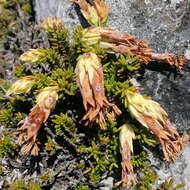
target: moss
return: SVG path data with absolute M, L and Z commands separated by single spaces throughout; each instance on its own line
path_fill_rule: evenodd
M 0 165 L 0 174 L 1 176 L 4 172 L 4 167 Z
M 9 155 L 13 156 L 15 153 L 16 145 L 12 143 L 12 142 L 11 138 L 9 134 L 4 133 L 4 137 L 1 137 L 0 140 L 0 158 L 2 158 L 6 155 L 8 154 Z
M 15 180 L 10 186 L 10 190 L 41 190 L 41 187 L 37 184 L 33 182 L 28 182 L 28 183 L 23 179 L 17 179 L 19 180 Z

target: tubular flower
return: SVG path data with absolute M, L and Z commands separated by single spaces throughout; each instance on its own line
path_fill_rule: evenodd
M 105 4 L 103 0 L 93 0 L 93 2 L 94 6 L 90 5 L 86 0 L 71 0 L 69 1 L 77 3 L 80 6 L 81 10 L 82 13 L 84 17 L 89 23 L 90 24 L 95 26 L 99 26 L 104 24 L 107 20 L 108 14 L 108 9 Z
M 187 145 L 188 140 L 188 136 L 185 131 L 182 136 L 179 135 L 177 131 L 172 125 L 168 118 L 168 116 L 164 109 L 156 102 L 150 99 L 146 98 L 139 93 L 135 91 L 131 91 L 127 90 L 127 96 L 128 108 L 131 115 L 136 119 L 144 126 L 146 127 L 156 136 L 160 143 L 161 143 L 165 159 L 165 160 L 169 161 L 173 161 L 176 157 L 180 155 L 185 145 Z
M 52 17 L 48 18 L 44 20 L 41 21 L 41 25 L 40 28 L 44 30 L 46 33 L 54 31 L 55 32 L 59 32 L 61 28 L 62 29 L 63 28 L 63 24 L 61 18 L 50 18 Z
M 27 93 L 31 90 L 32 86 L 33 86 L 36 79 L 34 76 L 25 76 L 18 80 L 14 83 L 12 85 L 9 89 L 6 94 L 8 96 L 12 94 L 16 94 Z
M 24 62 L 33 63 L 34 63 L 40 60 L 40 58 L 46 56 L 46 54 L 44 50 L 45 49 L 39 48 L 37 49 L 30 49 L 26 52 L 21 55 L 19 59 Z
M 87 120 L 88 118 L 88 123 L 87 121 L 86 125 L 90 126 L 95 122 L 99 124 L 102 129 L 106 129 L 105 125 L 106 121 L 105 120 L 105 116 L 107 116 L 110 120 L 114 120 L 115 116 L 121 114 L 121 112 L 116 105 L 109 103 L 105 96 L 103 80 L 103 74 L 102 67 L 96 54 L 92 53 L 85 53 L 78 58 L 78 62 L 76 68 L 77 81 L 78 85 L 80 88 L 81 94 L 82 94 L 84 107 L 87 113 L 86 114 L 83 118 L 83 120 Z M 108 106 L 113 108 L 113 112 L 109 114 L 107 110 Z
M 130 186 L 132 182 L 134 184 L 138 183 L 137 182 L 137 179 L 134 173 L 133 168 L 131 161 L 131 153 L 133 153 L 133 139 L 135 139 L 135 134 L 130 124 L 126 123 L 121 127 L 120 134 L 120 143 L 121 147 L 122 163 L 121 162 L 122 168 L 122 180 L 116 183 L 117 186 L 121 185 L 126 186 Z
M 42 124 L 45 123 L 49 116 L 51 111 L 54 107 L 58 98 L 58 93 L 57 95 L 58 87 L 45 87 L 37 97 L 36 100 L 37 104 L 32 108 L 30 114 L 22 121 L 18 124 L 22 124 L 22 126 L 14 133 L 19 135 L 18 139 L 16 143 L 20 145 L 24 144 L 24 145 L 21 149 L 21 153 L 26 154 L 30 152 L 31 150 L 31 155 L 38 155 L 39 148 L 38 147 L 36 141 L 37 134 Z
M 183 69 L 183 65 L 187 63 L 186 59 L 182 56 L 178 56 L 174 54 L 167 53 L 163 54 L 159 54 L 153 53 L 152 49 L 148 47 L 148 45 L 147 41 L 143 40 L 139 41 L 135 39 L 135 36 L 123 33 L 113 29 L 106 27 L 90 27 L 86 29 L 85 29 L 83 33 L 82 42 L 83 43 L 89 46 L 95 45 L 99 45 L 100 47 L 109 51 L 111 51 L 123 54 L 130 53 L 131 55 L 138 56 L 141 63 L 147 64 L 148 62 L 153 61 L 165 62 L 171 65 L 173 65 L 180 71 L 184 70 Z

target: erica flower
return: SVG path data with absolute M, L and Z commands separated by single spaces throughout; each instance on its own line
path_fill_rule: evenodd
M 107 116 L 110 120 L 114 120 L 115 116 L 115 115 L 119 115 L 121 112 L 116 105 L 109 103 L 105 96 L 103 80 L 103 75 L 102 66 L 96 54 L 92 53 L 85 53 L 78 58 L 78 62 L 76 68 L 77 82 L 81 92 L 83 98 L 83 102 L 85 109 L 87 113 L 86 114 L 83 118 L 83 120 L 88 120 L 87 125 L 91 126 L 94 122 L 98 123 L 102 129 L 105 129 L 105 116 Z M 111 106 L 113 110 L 112 113 L 108 113 L 107 108 Z
M 160 143 L 161 143 L 165 159 L 165 160 L 170 161 L 174 160 L 176 156 L 178 156 L 181 154 L 182 150 L 187 143 L 188 139 L 188 136 L 185 131 L 182 136 L 180 136 L 169 120 L 167 114 L 163 108 L 156 102 L 150 99 L 146 98 L 136 91 L 131 91 L 127 90 L 127 96 L 128 108 L 131 115 L 136 119 L 144 126 L 147 128 L 156 136 Z
M 46 54 L 44 50 L 45 49 L 39 48 L 37 49 L 30 49 L 26 52 L 21 55 L 19 59 L 24 62 L 33 63 L 34 63 L 40 60 L 42 56 L 43 57 L 47 55 Z
M 131 162 L 132 158 L 131 157 L 131 153 L 133 153 L 133 139 L 135 139 L 135 134 L 132 127 L 131 127 L 129 123 L 125 123 L 121 128 L 120 133 L 120 143 L 121 149 L 120 149 L 122 157 L 122 164 L 121 162 L 122 168 L 122 180 L 115 184 L 118 185 L 129 186 L 132 184 L 130 183 L 135 184 L 137 183 L 137 179 L 133 171 L 133 167 Z
M 91 1 L 94 3 L 92 5 L 90 4 L 85 0 L 71 0 L 69 1 L 77 3 L 80 6 L 81 10 L 82 13 L 84 17 L 88 22 L 90 24 L 95 26 L 99 26 L 104 24 L 107 20 L 108 14 L 108 9 L 105 4 L 103 0 L 95 0 Z
M 173 65 L 180 71 L 184 70 L 183 69 L 183 65 L 187 63 L 186 59 L 182 56 L 176 56 L 178 55 L 168 53 L 162 54 L 153 53 L 152 49 L 148 47 L 148 44 L 146 40 L 143 40 L 139 41 L 135 39 L 135 36 L 123 33 L 119 31 L 106 27 L 91 27 L 84 29 L 83 34 L 83 36 L 81 40 L 81 42 L 89 46 L 98 45 L 102 48 L 106 50 L 119 53 L 124 54 L 130 53 L 131 55 L 138 56 L 141 63 L 146 64 L 151 61 L 154 61 L 165 62 L 171 65 Z
M 14 83 L 12 85 L 9 89 L 6 94 L 8 96 L 12 94 L 16 94 L 27 93 L 31 90 L 32 86 L 33 86 L 36 79 L 34 76 L 25 76 L 18 80 Z
M 39 148 L 38 147 L 36 141 L 36 139 L 38 131 L 43 123 L 45 123 L 49 116 L 51 111 L 54 107 L 58 98 L 58 93 L 57 95 L 58 87 L 46 87 L 39 93 L 36 99 L 36 103 L 37 103 L 31 110 L 30 114 L 22 121 L 18 124 L 22 124 L 22 126 L 14 133 L 19 135 L 17 142 L 17 144 L 21 145 L 24 144 L 24 145 L 21 150 L 21 153 L 26 154 L 30 152 L 31 150 L 31 155 L 38 155 Z
M 63 24 L 61 18 L 50 18 L 52 17 L 46 19 L 41 21 L 41 23 L 40 28 L 42 29 L 47 33 L 55 31 L 53 32 L 59 32 L 60 29 L 63 28 Z

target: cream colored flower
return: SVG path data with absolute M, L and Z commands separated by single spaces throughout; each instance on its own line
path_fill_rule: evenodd
M 105 4 L 103 0 L 93 0 L 94 6 L 90 4 L 85 0 L 71 0 L 69 1 L 77 3 L 80 6 L 81 10 L 82 13 L 84 17 L 88 22 L 90 25 L 99 26 L 104 25 L 107 20 L 108 16 L 108 9 Z
M 137 179 L 134 173 L 133 168 L 131 161 L 132 158 L 131 153 L 133 153 L 133 139 L 135 139 L 135 134 L 133 129 L 131 125 L 132 124 L 126 123 L 124 125 L 120 127 L 120 140 L 121 150 L 120 150 L 122 157 L 122 164 L 121 162 L 122 168 L 122 177 L 121 181 L 117 182 L 116 185 L 116 186 L 120 185 L 125 186 L 130 186 L 131 184 L 135 184 L 137 183 Z
M 37 104 L 42 107 L 49 109 L 52 109 L 55 105 L 56 101 L 58 100 L 58 96 L 57 91 L 60 89 L 56 86 L 52 86 L 54 87 L 47 87 L 45 88 L 37 95 L 36 100 Z
M 63 29 L 63 24 L 61 18 L 52 18 L 50 17 L 46 19 L 41 21 L 41 26 L 40 26 L 46 33 L 51 32 L 52 32 L 52 30 L 56 32 L 60 30 L 62 27 Z
M 27 93 L 31 90 L 32 86 L 33 86 L 36 79 L 35 77 L 31 76 L 26 76 L 18 80 L 14 83 L 12 85 L 9 89 L 6 94 L 8 96 L 12 94 L 16 94 Z
M 39 48 L 37 49 L 30 49 L 26 52 L 21 55 L 19 59 L 24 62 L 33 63 L 34 63 L 40 60 L 40 58 L 46 56 L 46 55 L 45 51 L 43 51 L 44 49 Z
M 83 32 L 81 42 L 85 45 L 91 46 L 94 45 L 99 45 L 100 40 L 102 39 L 99 31 L 101 29 L 98 27 L 90 27 L 83 30 Z
M 156 136 L 160 143 L 161 143 L 165 159 L 165 160 L 170 161 L 174 160 L 175 158 L 176 157 L 180 155 L 185 145 L 187 145 L 188 141 L 188 136 L 186 132 L 184 132 L 182 136 L 180 136 L 176 129 L 175 129 L 171 123 L 168 118 L 168 116 L 164 109 L 160 106 L 160 104 L 150 99 L 146 98 L 139 93 L 135 89 L 134 91 L 128 90 L 126 94 L 128 107 L 130 114 L 141 123 L 141 124 L 147 128 Z
M 101 25 L 102 24 L 106 23 L 108 16 L 109 10 L 104 1 L 105 0 L 93 0 L 93 2 L 95 5 L 96 9 L 101 21 Z
M 125 144 L 128 143 L 129 147 L 131 152 L 133 152 L 133 139 L 135 139 L 135 134 L 133 129 L 130 125 L 129 123 L 125 123 L 124 125 L 120 127 L 120 140 L 121 148 L 123 149 L 125 148 Z
M 86 124 L 86 125 L 91 126 L 94 122 L 98 123 L 101 128 L 104 129 L 106 128 L 106 123 L 105 116 L 109 118 L 110 120 L 114 120 L 115 119 L 115 115 L 119 115 L 121 112 L 117 107 L 116 105 L 109 103 L 105 96 L 103 79 L 103 75 L 102 66 L 96 54 L 89 52 L 91 53 L 86 53 L 82 55 L 78 58 L 78 62 L 76 68 L 77 82 L 81 92 L 83 98 L 83 102 L 85 109 L 87 113 L 86 114 L 83 118 L 83 120 L 88 120 Z M 111 106 L 113 110 L 112 113 L 108 113 L 107 108 Z

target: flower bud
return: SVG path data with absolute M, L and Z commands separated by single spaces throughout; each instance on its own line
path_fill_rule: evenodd
M 57 92 L 59 88 L 56 86 L 52 86 L 54 87 L 47 87 L 45 88 L 37 95 L 36 100 L 37 104 L 41 107 L 48 108 L 46 109 L 50 109 L 54 108 L 55 104 L 58 99 L 58 95 Z
M 41 25 L 40 28 L 42 28 L 46 33 L 54 31 L 57 32 L 62 28 L 63 28 L 63 24 L 61 18 L 52 18 L 50 17 L 46 19 L 41 21 Z
M 131 154 L 133 151 L 133 139 L 135 139 L 135 134 L 132 127 L 131 127 L 129 123 L 125 123 L 124 125 L 120 127 L 120 143 L 121 147 L 122 163 L 121 162 L 122 168 L 122 177 L 121 181 L 117 182 L 116 185 L 117 186 L 121 185 L 124 186 L 130 186 L 132 183 L 135 184 L 137 183 L 137 179 L 135 175 L 133 170 L 133 166 L 131 162 L 132 158 Z
M 26 52 L 21 55 L 19 59 L 24 62 L 33 63 L 34 63 L 40 60 L 40 58 L 46 56 L 46 54 L 44 50 L 45 49 L 39 48 L 37 49 L 30 49 Z
M 125 123 L 124 125 L 120 127 L 120 140 L 121 148 L 124 149 L 126 145 L 125 146 L 126 142 L 129 146 L 131 152 L 133 152 L 133 139 L 135 139 L 135 134 L 133 128 L 129 125 L 131 124 Z
M 80 6 L 81 10 L 82 13 L 84 17 L 88 22 L 91 25 L 97 26 L 101 26 L 104 25 L 107 20 L 108 16 L 108 9 L 105 4 L 103 0 L 93 0 L 94 6 L 90 4 L 85 0 L 71 0 L 69 1 L 77 3 Z
M 101 39 L 100 33 L 99 30 L 101 28 L 97 27 L 90 27 L 85 29 L 84 28 L 82 37 L 81 42 L 85 45 L 86 45 L 90 46 L 99 44 L 99 43 Z
M 35 77 L 31 76 L 26 76 L 18 80 L 14 83 L 12 85 L 8 91 L 7 91 L 6 95 L 8 96 L 12 94 L 16 94 L 27 93 L 31 90 L 32 86 L 33 86 L 36 79 Z
M 95 5 L 95 7 L 97 11 L 101 21 L 101 25 L 102 24 L 106 23 L 108 16 L 109 10 L 104 1 L 105 0 L 93 0 L 93 2 Z

